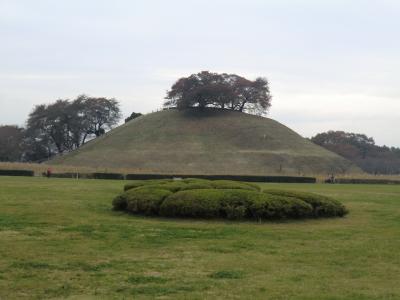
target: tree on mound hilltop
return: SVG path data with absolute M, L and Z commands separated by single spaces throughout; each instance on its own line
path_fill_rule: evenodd
M 228 74 L 224 73 L 220 74 L 203 71 L 202 72 L 181 78 L 175 83 L 167 93 L 166 100 L 163 107 L 175 107 L 179 109 L 184 109 L 192 107 L 197 107 L 201 108 L 210 107 L 215 107 L 240 111 L 244 111 L 261 115 L 266 114 L 271 105 L 271 96 L 269 88 L 268 79 L 260 77 L 253 81 L 235 74 Z

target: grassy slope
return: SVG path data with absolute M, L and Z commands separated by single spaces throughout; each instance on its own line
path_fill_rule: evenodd
M 311 143 L 283 125 L 273 120 L 238 112 L 215 110 L 208 110 L 202 113 L 197 111 L 181 112 L 174 110 L 170 110 L 150 114 L 134 120 L 113 130 L 106 135 L 90 142 L 79 150 L 62 157 L 57 158 L 49 163 L 82 166 L 118 168 L 127 168 L 134 167 L 143 172 L 171 173 L 240 174 L 271 174 L 278 173 L 282 165 L 282 173 L 291 174 L 305 173 L 310 174 L 321 173 L 326 174 L 332 169 L 340 170 L 345 169 L 357 170 L 349 168 L 350 163 L 333 153 Z
M 152 299 L 158 297 L 165 299 L 327 299 L 400 299 L 400 287 L 398 283 L 400 271 L 400 261 L 398 253 L 400 246 L 400 186 L 322 185 L 268 184 L 275 187 L 312 191 L 332 196 L 344 202 L 351 211 L 347 218 L 273 223 L 233 223 L 218 221 L 173 220 L 137 217 L 111 211 L 111 199 L 120 191 L 125 182 L 114 181 L 0 177 L 0 299 L 35 299 L 69 297 L 73 299 Z

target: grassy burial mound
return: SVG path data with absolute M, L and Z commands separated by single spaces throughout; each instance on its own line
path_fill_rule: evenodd
M 98 168 L 121 168 L 136 169 L 138 173 L 177 174 L 226 174 L 249 175 L 282 174 L 326 174 L 332 172 L 337 173 L 359 171 L 353 164 L 343 158 L 310 142 L 285 126 L 271 119 L 234 111 L 211 109 L 200 110 L 196 109 L 191 109 L 185 111 L 167 110 L 149 114 L 133 120 L 88 143 L 77 150 L 51 160 L 49 164 L 93 167 Z
M 269 190 L 261 191 L 258 185 L 242 182 L 222 180 L 185 179 L 180 181 L 168 180 L 152 180 L 135 182 L 125 186 L 125 191 L 113 199 L 113 209 L 121 210 L 136 214 L 167 217 L 210 218 L 242 219 L 259 220 L 289 219 L 344 216 L 347 212 L 346 208 L 339 202 L 334 199 L 311 193 L 279 190 Z

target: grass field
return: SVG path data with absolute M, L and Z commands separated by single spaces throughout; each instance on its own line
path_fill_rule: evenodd
M 137 217 L 111 211 L 111 201 L 126 182 L 122 181 L 0 177 L 0 299 L 32 299 L 55 298 L 84 299 L 328 299 L 400 299 L 400 186 L 367 185 L 273 184 L 267 185 L 295 190 L 306 190 L 328 195 L 342 201 L 350 209 L 350 214 L 344 218 L 268 223 L 178 220 Z

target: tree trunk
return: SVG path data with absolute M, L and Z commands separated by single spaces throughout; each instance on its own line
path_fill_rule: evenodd
M 242 103 L 239 108 L 239 111 L 242 112 L 246 103 L 248 102 L 246 101 L 242 102 Z
M 82 146 L 85 142 L 87 137 L 87 133 L 85 133 L 81 144 Z

